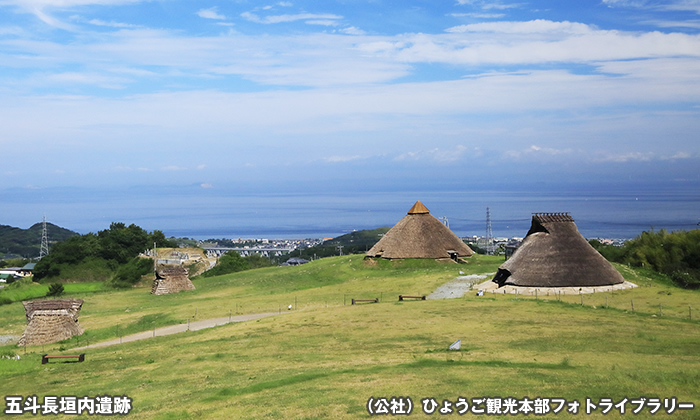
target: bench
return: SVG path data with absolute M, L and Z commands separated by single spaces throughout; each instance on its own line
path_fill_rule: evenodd
M 358 302 L 367 302 L 378 303 L 380 299 L 376 298 L 374 299 L 352 299 L 352 305 L 355 305 L 357 301 Z
M 403 301 L 405 299 L 411 299 L 426 300 L 426 296 L 425 295 L 421 296 L 411 296 L 399 295 L 399 301 Z
M 85 355 L 83 352 L 82 354 L 76 355 L 50 355 L 46 354 L 42 355 L 42 364 L 44 364 L 48 363 L 48 359 L 52 359 L 57 358 L 57 359 L 64 358 L 78 358 L 77 362 L 83 362 L 85 359 Z

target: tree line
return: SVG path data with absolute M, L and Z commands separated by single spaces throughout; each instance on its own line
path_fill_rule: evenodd
M 665 274 L 677 285 L 684 288 L 693 289 L 700 289 L 700 230 L 678 231 L 670 233 L 665 230 L 653 231 L 644 232 L 638 237 L 627 242 L 621 247 L 603 244 L 596 240 L 590 240 L 591 245 L 595 248 L 608 260 L 637 267 L 646 267 Z
M 119 222 L 110 224 L 109 229 L 83 235 L 72 236 L 62 242 L 56 244 L 51 248 L 50 253 L 38 262 L 34 271 L 34 280 L 41 282 L 51 280 L 96 281 L 105 280 L 115 287 L 124 287 L 132 285 L 139 281 L 143 275 L 153 271 L 153 259 L 138 258 L 140 253 L 153 247 L 154 243 L 159 247 L 176 247 L 175 243 L 165 237 L 161 231 L 148 232 L 134 224 L 128 226 Z

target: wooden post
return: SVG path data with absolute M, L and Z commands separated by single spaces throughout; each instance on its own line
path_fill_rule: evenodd
M 663 316 L 662 307 L 661 303 L 660 305 L 659 303 L 659 315 L 662 316 Z
M 634 307 L 633 300 L 631 300 L 631 305 L 633 313 L 634 311 Z
M 537 301 L 538 299 L 538 289 L 536 289 L 536 294 L 535 292 L 536 298 Z
M 229 324 L 232 320 L 232 312 L 230 309 L 229 314 Z
M 692 320 L 692 312 L 690 304 L 689 307 L 689 320 Z
M 608 296 L 606 296 L 606 310 L 609 306 L 608 305 Z
M 583 305 L 582 294 L 581 290 L 580 292 L 580 295 L 581 305 Z

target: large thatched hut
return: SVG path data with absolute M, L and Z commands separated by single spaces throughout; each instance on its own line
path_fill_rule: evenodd
M 84 301 L 81 299 L 53 299 L 55 300 L 23 301 L 27 322 L 27 326 L 18 343 L 19 346 L 48 344 L 64 340 L 76 335 L 81 335 L 83 331 L 78 322 L 78 318 L 80 310 Z
M 474 253 L 464 242 L 439 220 L 430 214 L 429 210 L 418 200 L 405 217 L 394 226 L 366 253 L 366 257 L 372 258 L 401 259 L 413 258 L 452 259 L 456 261 L 461 258 L 470 256 Z
M 157 268 L 156 273 L 156 278 L 154 281 L 151 294 L 160 295 L 195 289 L 195 287 L 189 278 L 187 269 L 185 267 L 178 265 L 164 265 Z
M 510 259 L 500 266 L 493 280 L 500 287 L 506 285 L 532 287 L 593 287 L 620 284 L 624 282 L 622 275 L 599 253 L 588 243 L 578 230 L 572 217 L 567 213 L 533 213 L 531 227 L 523 241 Z

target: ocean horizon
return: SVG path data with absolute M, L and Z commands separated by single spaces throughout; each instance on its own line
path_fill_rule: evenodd
M 669 231 L 697 229 L 700 218 L 700 195 L 696 184 L 651 185 L 615 185 L 551 186 L 535 185 L 517 188 L 451 189 L 442 191 L 425 189 L 384 191 L 353 190 L 349 188 L 344 192 L 312 191 L 253 192 L 232 188 L 203 188 L 199 186 L 113 189 L 16 189 L 3 193 L 14 200 L 7 200 L 1 210 L 2 224 L 26 228 L 40 221 L 45 213 L 48 222 L 83 234 L 108 229 L 111 222 L 133 223 L 147 230 L 161 230 L 168 236 L 198 239 L 223 238 L 268 238 L 273 239 L 334 237 L 354 231 L 395 225 L 417 201 L 422 201 L 436 218 L 447 218 L 450 229 L 460 236 L 485 236 L 487 206 L 490 211 L 493 234 L 497 237 L 523 237 L 529 228 L 533 212 L 569 212 L 574 219 L 581 233 L 588 238 L 634 238 L 644 231 L 665 229 Z

